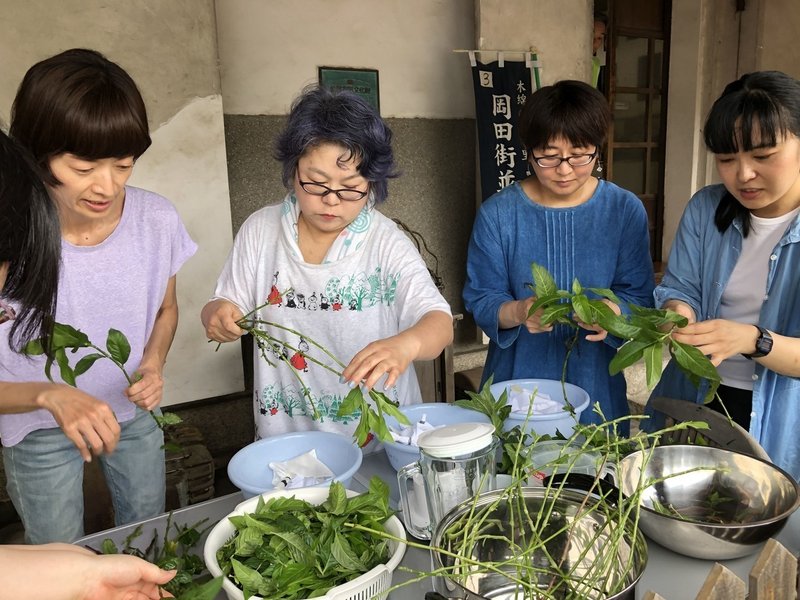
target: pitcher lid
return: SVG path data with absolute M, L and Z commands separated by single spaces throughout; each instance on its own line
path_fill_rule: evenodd
M 431 456 L 444 458 L 469 454 L 483 449 L 491 444 L 495 429 L 493 425 L 486 423 L 459 423 L 423 432 L 419 437 L 417 442 L 419 447 Z

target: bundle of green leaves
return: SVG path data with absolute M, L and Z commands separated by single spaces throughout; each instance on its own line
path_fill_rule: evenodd
M 708 385 L 705 401 L 711 402 L 722 379 L 710 359 L 695 347 L 675 340 L 671 335 L 675 330 L 686 326 L 688 322 L 686 318 L 670 310 L 649 308 L 628 304 L 629 314 L 617 315 L 605 300 L 611 301 L 621 307 L 623 303 L 612 290 L 603 288 L 584 288 L 578 280 L 574 279 L 571 291 L 558 289 L 553 277 L 545 267 L 532 262 L 531 268 L 534 282 L 530 287 L 536 298 L 529 310 L 529 316 L 542 309 L 541 323 L 545 325 L 557 323 L 577 329 L 572 345 L 577 342 L 579 326 L 575 318 L 586 324 L 597 324 L 611 334 L 621 339 L 623 343 L 609 366 L 611 376 L 643 359 L 645 364 L 647 386 L 652 389 L 661 378 L 663 367 L 662 358 L 665 346 L 678 366 L 698 388 L 704 379 Z M 564 364 L 564 376 L 572 346 L 568 346 Z
M 366 493 L 348 498 L 344 486 L 337 481 L 332 484 L 326 501 L 318 506 L 294 497 L 275 497 L 265 501 L 260 497 L 254 512 L 229 518 L 236 529 L 234 536 L 217 551 L 217 559 L 224 574 L 242 588 L 245 600 L 255 595 L 274 600 L 297 600 L 323 595 L 331 588 L 351 580 L 386 562 L 389 556 L 389 539 L 369 532 L 385 532 L 384 523 L 394 513 L 389 509 L 389 486 L 374 476 Z
M 86 334 L 70 325 L 55 322 L 50 336 L 30 341 L 23 347 L 23 353 L 29 356 L 46 356 L 45 371 L 48 380 L 53 381 L 52 368 L 54 363 L 58 366 L 61 379 L 72 387 L 77 387 L 77 378 L 88 371 L 97 360 L 106 359 L 114 363 L 121 371 L 129 387 L 141 377 L 131 376 L 125 369 L 131 350 L 130 344 L 126 336 L 121 331 L 111 328 L 108 332 L 104 349 L 92 342 Z M 161 429 L 181 422 L 181 418 L 175 414 L 166 412 L 159 414 L 149 411 Z M 74 354 L 80 349 L 93 349 L 93 352 L 83 355 L 72 367 L 67 352 Z M 165 449 L 172 450 L 178 448 L 173 444 L 167 443 Z

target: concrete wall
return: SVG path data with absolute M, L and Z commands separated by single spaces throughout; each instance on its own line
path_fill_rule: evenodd
M 760 0 L 761 14 L 757 60 L 759 69 L 779 70 L 800 79 L 800 50 L 798 50 L 798 32 L 800 32 L 800 4 L 795 0 Z
M 472 48 L 474 43 L 474 18 L 472 1 L 466 0 L 385 0 L 377 2 L 358 0 L 269 0 L 221 0 L 216 3 L 225 114 L 264 115 L 284 115 L 293 97 L 307 84 L 317 81 L 317 66 L 332 66 L 378 69 L 379 73 L 381 113 L 385 117 L 414 118 L 472 118 L 474 114 L 470 72 L 465 56 L 452 52 L 458 48 Z
M 229 345 L 216 354 L 207 343 L 197 315 L 210 294 L 231 243 L 230 210 L 224 143 L 222 103 L 217 56 L 213 0 L 149 0 L 130 2 L 119 0 L 45 0 L 27 3 L 14 0 L 0 0 L 0 14 L 4 14 L 4 31 L 0 39 L 0 120 L 8 121 L 11 104 L 18 85 L 26 70 L 35 62 L 74 46 L 97 49 L 127 70 L 137 82 L 147 105 L 153 144 L 138 163 L 130 183 L 163 194 L 175 203 L 188 229 L 201 248 L 179 273 L 178 286 L 181 320 L 165 372 L 165 405 L 233 392 L 243 388 L 240 352 L 237 345 Z M 109 324 L 123 330 L 125 324 Z
M 542 85 L 548 85 L 562 79 L 576 79 L 589 82 L 591 73 L 591 47 L 593 31 L 593 0 L 538 0 L 534 2 L 527 0 L 476 0 L 478 35 L 478 48 L 491 49 L 535 50 L 543 64 L 541 71 Z

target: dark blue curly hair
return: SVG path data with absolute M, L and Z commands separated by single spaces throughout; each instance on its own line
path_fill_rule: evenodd
M 292 189 L 299 159 L 308 151 L 322 144 L 330 143 L 342 146 L 347 150 L 343 160 L 356 159 L 358 171 L 369 183 L 375 203 L 384 201 L 388 193 L 388 179 L 397 176 L 391 143 L 392 132 L 386 123 L 369 103 L 356 94 L 345 91 L 335 92 L 323 87 L 312 86 L 305 89 L 292 105 L 285 130 L 277 138 L 274 157 L 283 164 L 282 180 L 287 189 Z

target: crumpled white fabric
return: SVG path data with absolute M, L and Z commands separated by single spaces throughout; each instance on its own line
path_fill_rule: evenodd
M 435 426 L 427 422 L 425 413 L 420 420 L 408 426 L 402 426 L 398 431 L 391 427 L 389 429 L 394 441 L 400 444 L 418 446 L 417 439 L 421 433 L 437 428 L 442 426 Z
M 533 407 L 531 411 L 531 415 L 550 414 L 563 411 L 563 404 L 557 401 L 551 399 L 550 395 L 545 393 L 541 393 L 537 390 L 533 390 L 524 388 L 520 385 L 516 384 L 508 388 L 508 404 L 512 406 L 511 413 L 519 413 L 528 414 L 529 408 L 532 401 Z
M 334 475 L 327 466 L 317 458 L 316 450 L 314 449 L 284 462 L 270 462 L 269 466 L 273 471 L 273 486 L 277 489 L 292 489 L 319 485 L 333 479 Z

